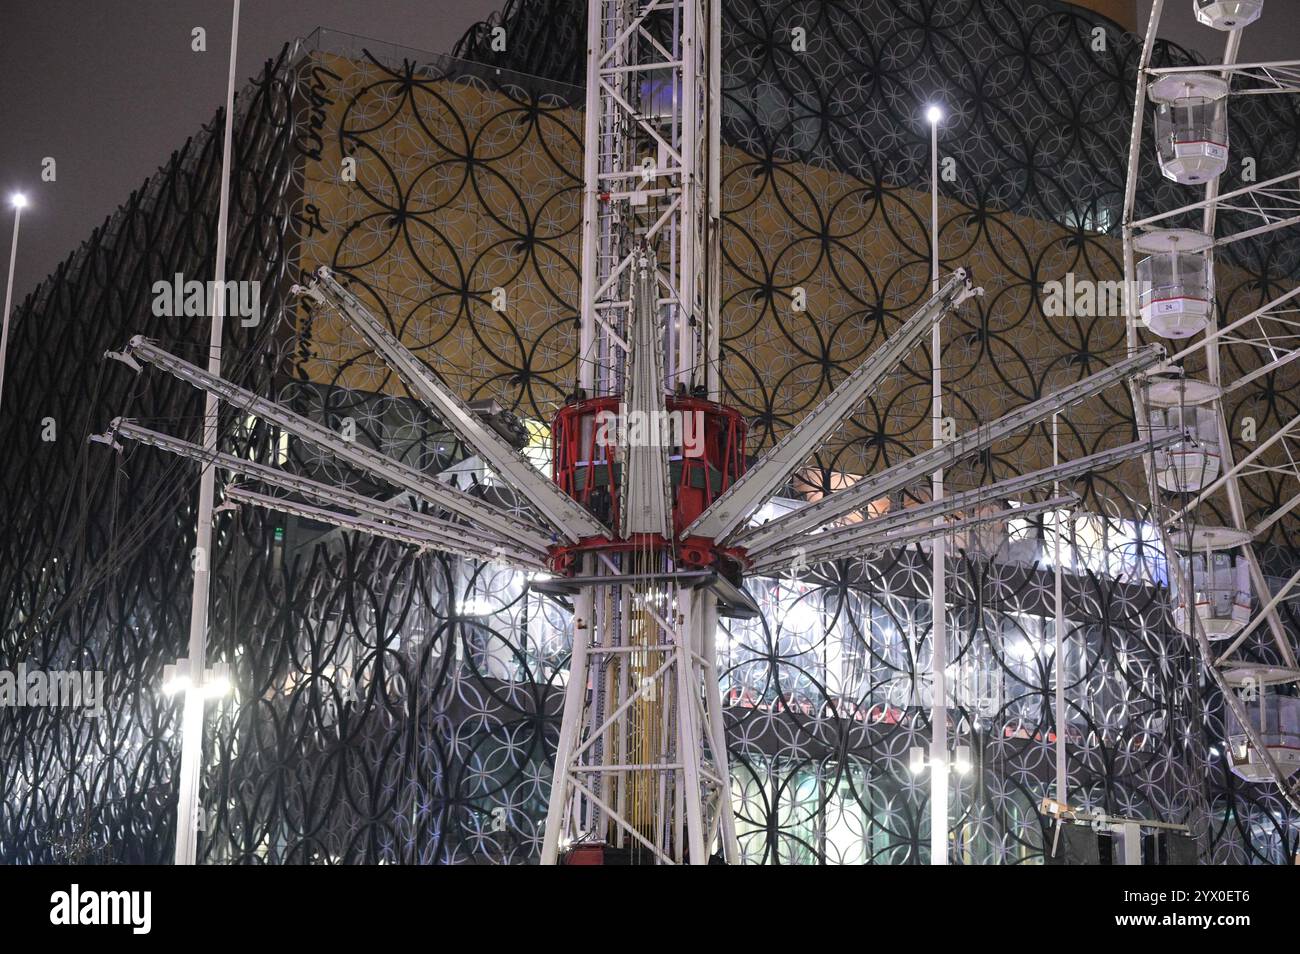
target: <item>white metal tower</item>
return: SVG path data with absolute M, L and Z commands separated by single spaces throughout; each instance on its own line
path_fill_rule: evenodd
M 562 848 L 586 839 L 656 861 L 706 863 L 717 845 L 728 862 L 738 861 L 713 645 L 717 608 L 716 591 L 680 577 L 686 566 L 673 544 L 674 495 L 670 486 L 670 444 L 661 424 L 693 425 L 696 408 L 679 402 L 670 420 L 666 396 L 717 399 L 719 121 L 720 95 L 718 5 L 707 0 L 591 0 L 588 17 L 579 400 L 612 398 L 574 416 L 571 434 L 585 449 L 568 460 L 557 445 L 557 467 L 570 467 L 569 480 L 595 480 L 594 458 L 617 458 L 608 471 L 608 504 L 615 537 L 574 551 L 571 562 L 581 582 L 577 596 L 572 659 L 542 854 L 543 863 L 555 863 Z M 586 433 L 613 421 L 625 426 L 617 447 Z

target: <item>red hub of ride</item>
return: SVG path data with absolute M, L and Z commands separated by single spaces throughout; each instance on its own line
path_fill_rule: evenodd
M 675 553 L 675 563 L 690 568 L 718 568 L 733 574 L 746 564 L 744 549 L 723 547 L 704 537 L 669 540 L 657 534 L 620 538 L 618 522 L 623 467 L 619 455 L 621 429 L 626 427 L 631 438 L 661 441 L 668 451 L 673 533 L 676 538 L 744 473 L 747 425 L 739 411 L 706 399 L 680 395 L 667 398 L 664 421 L 634 422 L 624 420 L 621 396 L 606 396 L 569 403 L 556 414 L 552 427 L 553 479 L 561 489 L 614 531 L 614 538 L 590 537 L 570 545 L 552 547 L 550 559 L 553 569 L 562 573 L 572 572 L 577 555 L 589 552 L 613 553 L 651 548 Z

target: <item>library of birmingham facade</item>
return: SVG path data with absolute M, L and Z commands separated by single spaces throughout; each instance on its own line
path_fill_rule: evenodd
M 947 401 L 958 432 L 1101 368 L 1126 348 L 1124 316 L 1048 317 L 1043 298 L 1051 280 L 1122 277 L 1119 225 L 1139 42 L 1111 20 L 1066 4 L 1001 0 L 859 0 L 822 4 L 737 0 L 724 4 L 723 377 L 727 401 L 747 413 L 752 452 L 771 445 L 929 295 L 928 100 L 944 103 L 940 257 L 971 269 L 986 292 L 943 329 Z M 227 323 L 225 376 L 475 493 L 502 492 L 356 338 L 302 310 L 289 287 L 322 263 L 342 273 L 415 352 L 472 400 L 493 400 L 524 423 L 530 453 L 544 454 L 547 422 L 575 386 L 585 14 L 580 3 L 520 0 L 464 38 L 451 59 L 323 32 L 287 48 L 238 95 L 228 275 L 260 282 L 261 321 Z M 538 856 L 566 670 L 570 609 L 515 572 L 245 507 L 217 514 L 208 662 L 229 664 L 234 692 L 209 705 L 203 760 L 202 863 L 528 863 Z M 103 671 L 104 711 L 15 706 L 0 710 L 0 861 L 167 862 L 173 848 L 181 705 L 159 691 L 165 665 L 186 654 L 197 467 L 147 446 L 88 444 L 117 414 L 196 441 L 202 396 L 161 374 L 138 374 L 103 355 L 142 333 L 192 361 L 206 353 L 206 320 L 155 314 L 155 282 L 212 277 L 221 123 L 196 134 L 23 303 L 14 316 L 0 462 L 0 668 Z M 971 750 L 972 771 L 953 778 L 951 852 L 954 863 L 1042 863 L 1057 733 L 1067 738 L 1071 803 L 1111 814 L 1188 824 L 1205 862 L 1287 863 L 1297 849 L 1297 823 L 1272 786 L 1251 786 L 1224 768 L 1222 703 L 1172 616 L 1163 554 L 1153 541 L 1140 462 L 1071 482 L 1083 501 L 1073 513 L 1013 520 L 952 539 L 949 563 L 949 650 L 959 697 L 949 731 Z M 717 644 L 740 847 L 750 863 L 913 864 L 929 861 L 927 783 L 909 770 L 909 751 L 928 742 L 929 557 L 917 546 L 750 584 L 761 618 L 723 621 Z M 784 492 L 790 506 L 886 465 L 929 439 L 929 355 L 920 349 Z M 223 449 L 379 495 L 395 493 L 272 428 L 228 410 L 221 419 Z M 1295 242 L 1241 243 L 1217 293 L 1223 315 L 1244 314 L 1298 276 Z M 1260 180 L 1296 165 L 1296 110 L 1273 99 L 1238 108 L 1231 135 L 1258 159 Z M 1138 435 L 1127 394 L 1119 388 L 1063 416 L 1060 451 L 1067 460 L 1133 440 Z M 952 488 L 1051 464 L 1050 427 L 1038 427 L 947 474 Z M 1235 395 L 1231 412 L 1267 424 L 1296 414 L 1294 383 L 1269 374 Z M 1067 725 L 1053 715 L 1055 534 L 1065 572 Z M 1289 576 L 1300 557 L 1294 520 L 1279 522 L 1258 549 L 1270 577 Z M 1154 162 L 1141 170 L 1143 208 L 1173 204 Z M 1248 481 L 1246 506 L 1278 505 L 1286 487 Z M 1163 63 L 1191 62 L 1186 51 L 1161 43 Z M 808 296 L 802 314 L 783 307 L 796 285 Z M 513 39 L 507 53 L 491 49 L 496 23 Z M 791 50 L 792 26 L 806 27 L 807 52 Z

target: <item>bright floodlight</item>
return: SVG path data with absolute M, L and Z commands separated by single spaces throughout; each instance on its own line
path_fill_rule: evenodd
M 925 114 L 927 121 L 933 125 L 939 123 L 943 118 L 943 111 L 941 107 L 937 105 L 928 106 Z
M 969 773 L 972 767 L 971 752 L 970 746 L 962 744 L 955 747 L 954 751 L 953 766 L 956 772 L 963 775 Z
M 202 687 L 202 693 L 204 697 L 210 699 L 223 697 L 231 693 L 232 685 L 228 675 L 214 675 L 205 681 Z
M 919 775 L 925 771 L 927 764 L 925 749 L 919 746 L 911 748 L 909 752 L 909 768 L 912 774 Z
M 191 686 L 192 682 L 189 672 L 188 659 L 180 659 L 177 664 L 168 664 L 164 666 L 162 690 L 163 694 L 169 697 L 187 691 Z
M 11 197 L 11 204 L 16 208 L 24 208 L 27 204 L 27 200 L 25 195 L 21 193 L 14 193 Z

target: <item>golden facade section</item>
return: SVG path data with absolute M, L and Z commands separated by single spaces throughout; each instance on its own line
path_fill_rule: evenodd
M 1138 16 L 1136 0 L 1069 0 L 1073 5 L 1097 12 L 1115 21 L 1128 30 L 1135 32 L 1138 28 Z
M 469 398 L 490 397 L 546 422 L 574 383 L 576 365 L 581 213 L 581 113 L 561 104 L 523 103 L 474 80 L 428 79 L 326 54 L 315 54 L 310 111 L 314 139 L 305 143 L 304 204 L 312 219 L 301 240 L 300 265 L 305 271 L 325 263 L 350 277 L 355 291 L 386 319 L 408 347 Z M 929 192 L 867 183 L 832 169 L 764 162 L 730 147 L 723 156 L 723 325 L 725 397 L 750 418 L 754 452 L 778 438 L 885 339 L 929 295 Z M 986 292 L 944 325 L 945 415 L 958 435 L 1101 368 L 1127 351 L 1123 313 L 1045 316 L 1044 283 L 1065 278 L 1119 282 L 1123 274 L 1119 239 L 1075 227 L 942 199 L 940 250 L 945 267 L 965 266 Z M 845 475 L 872 473 L 931 446 L 928 346 L 917 348 L 819 455 L 823 491 Z M 319 383 L 390 394 L 404 393 L 382 362 L 337 322 L 302 312 L 299 327 L 304 344 L 294 373 Z M 1127 390 L 1117 387 L 1062 416 L 1061 456 L 1070 459 L 1135 439 Z M 949 487 L 971 486 L 1049 465 L 1051 461 L 1050 422 L 1000 444 L 948 474 Z M 1139 461 L 1094 483 L 1090 491 L 1114 502 L 1146 484 Z M 1234 316 L 1258 305 L 1250 295 L 1233 295 Z M 815 468 L 800 483 L 819 493 Z M 1100 498 L 1090 508 L 1112 509 Z

